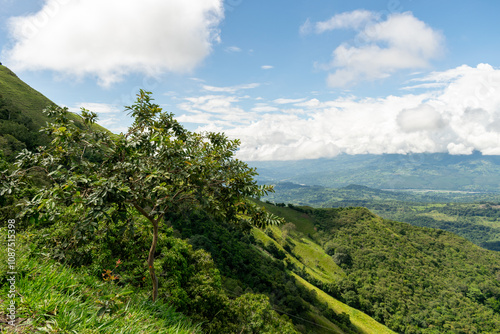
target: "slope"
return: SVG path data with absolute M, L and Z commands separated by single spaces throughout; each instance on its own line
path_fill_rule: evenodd
M 43 134 L 39 133 L 39 129 L 46 124 L 49 119 L 42 111 L 48 106 L 55 105 L 52 101 L 25 83 L 13 72 L 5 66 L 0 65 L 0 150 L 7 159 L 12 161 L 16 154 L 23 149 L 34 150 L 35 147 L 46 145 L 48 139 Z M 72 119 L 77 127 L 82 127 L 81 118 L 75 114 L 70 114 Z M 108 131 L 98 125 L 93 125 L 101 131 Z
M 416 227 L 407 224 L 382 219 L 363 208 L 315 209 L 299 207 L 282 208 L 278 210 L 294 210 L 301 214 L 306 214 L 314 224 L 316 232 L 308 236 L 325 250 L 345 274 L 329 283 L 320 276 L 314 274 L 315 270 L 321 271 L 319 264 L 314 269 L 314 262 L 300 261 L 308 264 L 309 270 L 295 270 L 295 273 L 324 292 L 344 303 L 367 314 L 377 321 L 400 333 L 447 333 L 468 332 L 495 333 L 500 326 L 500 254 L 482 249 L 460 237 L 445 231 Z M 287 242 L 291 250 L 290 254 L 294 254 L 298 234 L 292 233 L 293 238 Z M 356 323 L 356 316 L 351 315 L 352 324 Z M 277 212 L 268 204 L 269 210 Z M 305 256 L 302 251 L 298 258 Z M 319 291 L 319 296 L 326 296 Z

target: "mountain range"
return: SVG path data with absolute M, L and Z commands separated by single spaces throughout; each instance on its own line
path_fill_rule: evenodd
M 452 155 L 445 153 L 423 153 L 402 155 L 394 154 L 370 155 L 352 155 L 342 154 L 334 158 L 309 160 L 289 161 L 253 161 L 249 164 L 256 168 L 259 174 L 258 180 L 264 183 L 287 182 L 309 185 L 318 185 L 331 188 L 339 188 L 354 184 L 366 186 L 373 188 L 397 190 L 406 189 L 459 191 L 474 192 L 500 192 L 500 156 L 487 156 L 475 151 L 472 155 Z

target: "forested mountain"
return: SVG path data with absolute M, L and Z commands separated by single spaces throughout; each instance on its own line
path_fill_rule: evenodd
M 238 144 L 219 133 L 198 134 L 190 132 L 152 101 L 151 93 L 140 90 L 136 104 L 125 108 L 135 119 L 128 134 L 114 135 L 95 125 L 96 114 L 83 111 L 81 117 L 70 114 L 63 108 L 52 106 L 46 111 L 51 123 L 43 130 L 47 135 L 46 148 L 16 139 L 27 148 L 37 147 L 36 151 L 21 151 L 14 166 L 10 161 L 17 148 L 5 145 L 2 150 L 9 160 L 2 160 L 0 196 L 3 235 L 15 228 L 16 242 L 9 252 L 0 251 L 0 329 L 13 331 L 7 308 L 14 299 L 16 307 L 15 332 L 138 333 L 342 333 L 495 333 L 500 326 L 500 254 L 483 249 L 452 233 L 386 220 L 361 207 L 317 209 L 305 206 L 263 203 L 259 201 L 270 189 L 257 184 L 255 170 L 234 157 Z M 22 115 L 11 124 L 37 124 L 20 104 L 16 110 L 8 108 L 21 96 L 2 89 L 2 98 L 10 104 L 3 116 Z M 3 74 L 11 76 L 9 87 L 24 87 L 25 100 L 30 98 L 29 91 L 16 76 L 3 67 Z M 15 294 L 11 294 L 11 266 L 12 248 L 16 255 Z M 391 198 L 393 193 L 380 193 L 362 188 L 368 198 L 375 196 Z M 350 186 L 345 191 L 359 191 L 358 186 Z
M 328 159 L 289 161 L 254 161 L 250 164 L 258 169 L 259 181 L 266 183 L 287 182 L 336 188 L 344 187 L 352 184 L 356 184 L 378 189 L 421 189 L 487 192 L 500 192 L 500 156 L 487 156 L 477 152 L 470 155 L 453 155 L 442 153 L 428 153 L 403 155 L 393 154 L 371 155 L 352 155 L 342 154 L 334 158 Z
M 301 245 L 308 240 L 313 240 L 325 250 L 342 269 L 345 274 L 329 284 L 319 279 L 310 279 L 331 295 L 368 314 L 397 332 L 404 333 L 496 333 L 500 327 L 500 253 L 485 250 L 451 233 L 440 230 L 416 227 L 407 224 L 382 219 L 363 208 L 315 209 L 305 207 L 277 208 L 268 207 L 276 213 L 285 211 L 289 217 L 295 217 L 296 231 L 302 231 L 302 237 L 287 238 L 283 241 L 290 254 L 301 258 Z M 311 266 L 319 266 L 312 261 Z M 306 279 L 313 276 L 305 274 Z M 296 210 L 296 215 L 289 210 Z

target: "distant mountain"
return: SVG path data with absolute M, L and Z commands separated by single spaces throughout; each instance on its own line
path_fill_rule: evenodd
M 478 152 L 468 155 L 452 155 L 444 153 L 428 153 L 403 155 L 393 154 L 371 155 L 350 155 L 344 154 L 334 158 L 326 159 L 291 161 L 255 161 L 248 164 L 257 168 L 259 181 L 267 183 L 283 182 L 287 181 L 300 184 L 339 188 L 354 184 L 380 189 L 421 189 L 482 192 L 500 192 L 500 156 L 485 156 Z

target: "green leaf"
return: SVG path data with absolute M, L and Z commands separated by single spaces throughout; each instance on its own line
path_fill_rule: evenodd
M 101 307 L 97 313 L 97 316 L 100 317 L 106 312 L 107 308 L 108 307 L 105 306 Z

